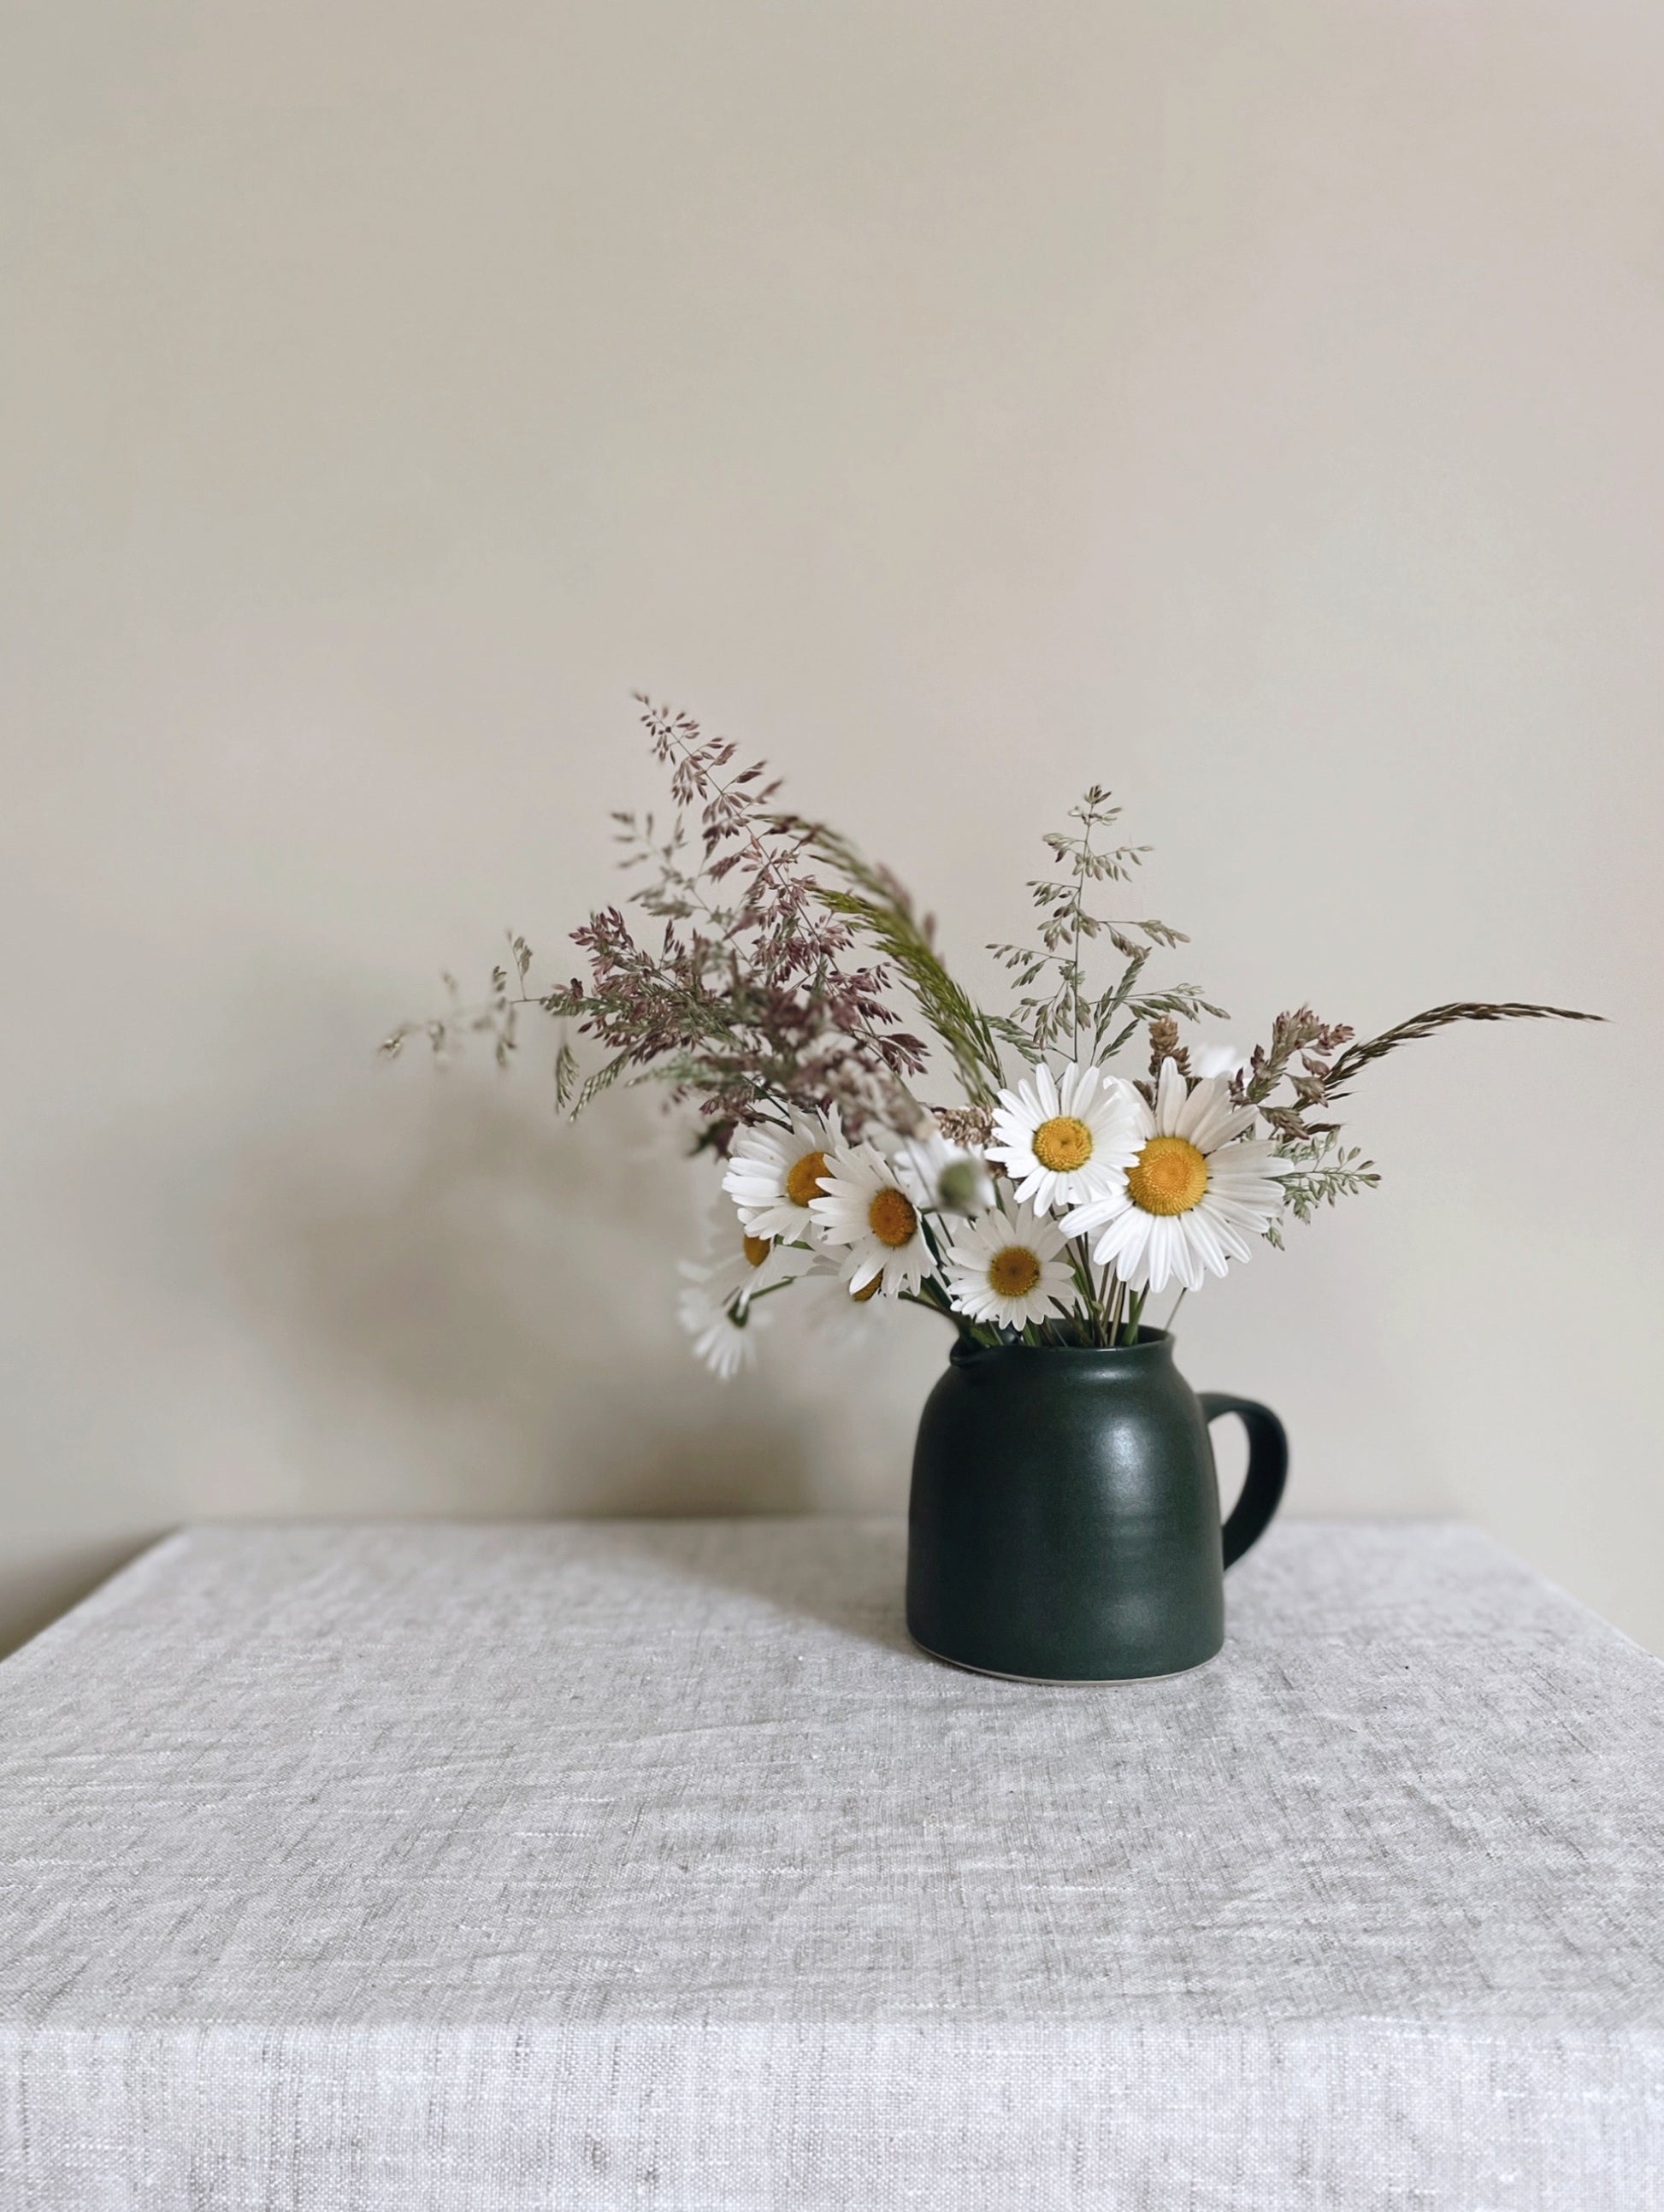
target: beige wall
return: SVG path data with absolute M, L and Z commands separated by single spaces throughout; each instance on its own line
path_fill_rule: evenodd
M 15 1638 L 149 1535 L 189 1516 L 899 1505 L 915 1407 L 942 1351 L 925 1316 L 902 1315 L 876 1359 L 781 1330 L 769 1371 L 726 1396 L 687 1365 L 668 1308 L 696 1202 L 661 1124 L 634 1103 L 562 1133 L 535 1063 L 513 1083 L 372 1063 L 380 1030 L 432 1000 L 437 969 L 487 969 L 506 921 L 550 946 L 608 886 L 604 810 L 652 796 L 627 695 L 646 684 L 774 756 L 799 803 L 842 822 L 918 884 L 963 964 L 1017 922 L 1036 837 L 1090 777 L 1114 784 L 1156 854 L 1145 904 L 1193 930 L 1193 963 L 1249 1034 L 1300 998 L 1368 1028 L 1459 994 L 1542 996 L 1609 1011 L 1602 1033 L 1470 1032 L 1379 1070 L 1356 1103 L 1386 1186 L 1190 1304 L 1182 1334 L 1193 1380 L 1266 1396 L 1291 1422 L 1299 1510 L 1471 1515 L 1643 1638 L 1664 1646 L 1657 860 L 1664 673 L 1664 14 L 1647 0 L 1206 0 L 1080 5 L 230 5 L 55 3 L 5 13 L 0 696 L 5 732 L 2 1631 Z

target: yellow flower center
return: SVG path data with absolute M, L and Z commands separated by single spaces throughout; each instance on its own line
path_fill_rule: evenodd
M 888 1186 L 876 1193 L 868 1207 L 868 1226 L 879 1242 L 890 1249 L 899 1249 L 911 1241 L 917 1230 L 917 1214 L 912 1203 L 901 1190 Z
M 997 1252 L 987 1267 L 987 1281 L 993 1291 L 1000 1296 L 1012 1299 L 1023 1297 L 1034 1290 L 1042 1277 L 1041 1263 L 1033 1252 L 1021 1246 L 1009 1246 Z
M 875 1274 L 871 1280 L 858 1290 L 853 1290 L 849 1293 L 853 1301 L 858 1303 L 865 1303 L 876 1296 L 882 1287 L 882 1274 Z
M 1057 1116 L 1041 1123 L 1034 1133 L 1031 1149 L 1043 1168 L 1062 1174 L 1079 1168 L 1092 1156 L 1093 1146 L 1090 1132 L 1084 1122 L 1073 1116 Z
M 1177 1136 L 1158 1135 L 1147 1141 L 1127 1176 L 1127 1190 L 1134 1205 L 1145 1212 L 1159 1216 L 1172 1216 L 1187 1212 L 1197 1205 L 1207 1189 L 1209 1177 L 1205 1157 L 1193 1144 Z
M 812 1199 L 822 1193 L 828 1164 L 823 1152 L 812 1151 L 799 1158 L 789 1169 L 785 1178 L 784 1188 L 787 1199 L 795 1205 L 806 1208 Z
M 746 1234 L 743 1238 L 743 1246 L 745 1259 L 752 1268 L 761 1267 L 771 1250 L 771 1240 Z

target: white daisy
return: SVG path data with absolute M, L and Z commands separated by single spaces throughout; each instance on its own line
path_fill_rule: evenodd
M 953 1305 L 974 1321 L 1000 1323 L 1017 1330 L 1049 1317 L 1053 1309 L 1066 1310 L 1073 1287 L 1070 1270 L 1063 1257 L 1066 1242 L 1054 1222 L 1026 1204 L 1008 1212 L 996 1208 L 962 1228 L 944 1256 L 944 1268 Z
M 695 1352 L 714 1373 L 726 1381 L 743 1367 L 756 1364 L 756 1331 L 767 1325 L 771 1317 L 765 1308 L 754 1314 L 747 1309 L 726 1305 L 706 1281 L 690 1279 L 679 1296 L 677 1310 L 679 1322 L 693 1338 Z M 683 1263 L 683 1273 L 693 1275 L 689 1263 Z
M 1158 1292 L 1175 1279 L 1190 1291 L 1200 1288 L 1205 1273 L 1224 1276 L 1230 1258 L 1244 1261 L 1284 1202 L 1271 1143 L 1241 1137 L 1254 1119 L 1252 1107 L 1233 1107 L 1224 1079 L 1206 1078 L 1189 1091 L 1173 1060 L 1163 1061 L 1154 1111 L 1134 1092 L 1138 1152 L 1110 1194 L 1094 1198 L 1069 1213 L 1060 1225 L 1070 1237 L 1102 1229 L 1092 1255 L 1135 1289 Z
M 873 1310 L 882 1287 L 882 1275 L 875 1275 L 860 1291 L 852 1293 L 847 1283 L 840 1282 L 834 1290 L 813 1301 L 810 1308 L 810 1326 L 829 1349 L 841 1355 L 870 1354 L 884 1325 Z
M 981 1152 L 953 1145 L 938 1132 L 923 1136 L 900 1139 L 895 1159 L 911 1196 L 924 1208 L 939 1212 L 973 1215 L 988 1209 L 995 1202 L 993 1184 Z
M 751 1236 L 736 1218 L 731 1206 L 720 1201 L 707 1230 L 703 1259 L 679 1263 L 686 1285 L 677 1308 L 683 1324 L 695 1338 L 695 1350 L 719 1374 L 728 1375 L 753 1358 L 752 1343 L 744 1334 L 752 1303 L 764 1292 L 828 1267 L 827 1257 L 803 1245 L 789 1245 Z
M 796 1243 L 811 1233 L 811 1202 L 824 1187 L 827 1158 L 843 1140 L 836 1108 L 823 1116 L 793 1112 L 788 1128 L 768 1122 L 750 1125 L 737 1134 L 722 1183 L 747 1231 L 754 1236 Z
M 748 1305 L 757 1296 L 817 1270 L 822 1256 L 810 1248 L 752 1237 L 727 1212 L 726 1225 L 732 1234 L 721 1237 L 703 1270 L 703 1278 L 714 1296 L 721 1297 L 726 1304 Z
M 823 1193 L 811 1202 L 822 1237 L 829 1244 L 847 1248 L 840 1272 L 851 1293 L 858 1297 L 875 1284 L 888 1296 L 915 1291 L 933 1264 L 922 1230 L 920 1207 L 903 1186 L 899 1170 L 868 1143 L 832 1150 Z
M 1035 1069 L 1032 1079 L 999 1094 L 988 1156 L 1003 1163 L 1019 1198 L 1042 1211 L 1059 1210 L 1106 1195 L 1116 1188 L 1120 1171 L 1137 1157 L 1138 1143 L 1132 1109 L 1138 1097 L 1125 1082 L 1090 1064 L 1076 1063 L 1056 1079 L 1043 1064 Z

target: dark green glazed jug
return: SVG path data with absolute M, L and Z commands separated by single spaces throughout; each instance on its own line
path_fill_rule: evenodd
M 1287 1441 L 1276 1415 L 1252 1401 L 1192 1391 L 1173 1364 L 1171 1338 L 1151 1328 L 1135 1345 L 1113 1349 L 956 1346 L 923 1413 L 915 1454 L 910 1503 L 907 1612 L 908 1632 L 928 1654 L 981 1672 L 1038 1681 L 1109 1682 L 1169 1675 L 1205 1663 L 1224 1643 L 1224 1571 L 1260 1537 L 1278 1508 L 1287 1472 Z M 1243 1420 L 1251 1457 L 1242 1494 L 1223 1529 L 1208 1422 L 1230 1412 Z

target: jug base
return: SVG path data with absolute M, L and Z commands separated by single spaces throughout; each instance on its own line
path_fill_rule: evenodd
M 1098 1687 L 1132 1686 L 1145 1683 L 1174 1680 L 1212 1664 L 1222 1654 L 1218 1650 L 1187 1667 L 1151 1674 L 1099 1677 L 1019 1674 L 987 1668 L 951 1657 L 928 1646 L 909 1630 L 908 1639 L 920 1654 L 956 1669 L 993 1679 L 1031 1684 L 1041 1686 Z

